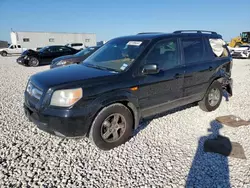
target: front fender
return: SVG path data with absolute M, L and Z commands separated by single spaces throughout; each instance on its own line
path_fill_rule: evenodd
M 131 111 L 133 113 L 134 119 L 134 129 L 135 129 L 139 126 L 139 122 L 141 117 L 141 114 L 139 106 L 139 101 L 137 97 L 130 92 L 128 91 L 118 91 L 116 92 L 110 92 L 100 96 L 93 101 L 93 105 L 95 105 L 97 110 L 95 116 L 105 107 L 110 105 L 114 103 L 121 103 L 128 107 Z

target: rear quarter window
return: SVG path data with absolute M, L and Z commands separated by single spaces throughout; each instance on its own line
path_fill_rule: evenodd
M 209 43 L 215 57 L 220 58 L 226 57 L 230 56 L 229 51 L 227 48 L 225 41 L 222 39 L 214 39 L 210 38 L 209 41 Z

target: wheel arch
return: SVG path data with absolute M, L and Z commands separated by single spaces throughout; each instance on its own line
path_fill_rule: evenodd
M 9 53 L 5 50 L 4 50 L 0 52 L 1 56 L 4 52 L 7 54 Z
M 135 130 L 139 125 L 140 120 L 141 116 L 140 110 L 137 97 L 136 97 L 130 93 L 125 93 L 121 94 L 110 94 L 104 95 L 101 97 L 95 100 L 94 104 L 99 104 L 97 110 L 94 115 L 93 121 L 92 121 L 88 131 L 87 135 L 89 135 L 89 132 L 92 126 L 92 124 L 97 115 L 106 107 L 111 105 L 117 103 L 121 104 L 127 107 L 130 111 L 133 117 L 133 129 Z

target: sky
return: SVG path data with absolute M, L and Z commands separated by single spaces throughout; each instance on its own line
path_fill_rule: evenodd
M 171 32 L 182 29 L 195 29 L 212 30 L 222 34 L 223 38 L 228 41 L 237 36 L 243 31 L 250 31 L 250 0 L 0 0 L 0 40 L 5 40 L 10 41 L 10 34 L 11 28 L 15 31 L 36 31 L 59 32 L 77 32 L 96 33 L 97 37 L 97 41 L 104 40 L 108 40 L 120 36 L 135 34 L 139 32 Z

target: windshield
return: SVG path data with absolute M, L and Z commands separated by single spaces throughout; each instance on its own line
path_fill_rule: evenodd
M 117 72 L 121 72 L 126 70 L 134 61 L 143 50 L 148 42 L 148 41 L 135 40 L 123 39 L 115 39 L 107 43 L 100 49 L 84 61 L 84 65 L 98 68 L 102 68 L 116 71 Z
M 248 47 L 249 49 L 250 45 L 241 45 L 238 47 Z
M 98 48 L 90 47 L 88 48 L 87 48 L 83 50 L 82 50 L 79 52 L 74 55 L 76 56 L 83 56 L 91 52 L 92 52 Z
M 46 50 L 50 47 L 44 47 L 40 49 L 39 52 L 43 52 L 48 51 Z
M 247 38 L 248 37 L 248 33 L 247 32 L 243 33 L 245 32 L 242 33 L 242 38 Z

